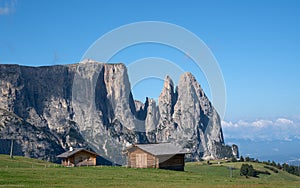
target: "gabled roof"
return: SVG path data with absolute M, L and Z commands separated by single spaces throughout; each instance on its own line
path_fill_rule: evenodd
M 74 148 L 71 152 L 70 150 L 63 153 L 57 156 L 59 158 L 67 158 L 72 156 L 77 153 L 81 151 L 84 151 L 89 153 L 93 155 L 98 155 L 98 154 L 83 148 Z
M 161 143 L 157 144 L 138 144 L 134 145 L 127 149 L 127 151 L 129 151 L 134 148 L 136 147 L 155 156 L 164 155 L 168 155 L 183 154 L 190 153 L 185 149 L 183 149 L 171 143 Z

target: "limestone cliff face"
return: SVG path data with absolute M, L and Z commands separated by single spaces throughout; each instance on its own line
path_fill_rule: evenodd
M 2 112 L 0 116 L 3 125 L 0 132 L 0 139 L 14 139 L 22 146 L 20 150 L 27 156 L 45 159 L 55 161 L 56 154 L 71 146 L 78 147 L 87 147 L 88 145 L 81 135 L 76 122 L 72 119 L 74 114 L 71 104 L 71 90 L 75 67 L 56 66 L 46 67 L 27 67 L 15 65 L 0 65 L 0 108 Z
M 224 145 L 224 143 L 220 121 L 219 115 L 213 107 L 198 83 L 191 73 L 186 73 L 181 75 L 178 86 L 174 92 L 173 87 L 173 81 L 168 77 L 166 77 L 163 90 L 159 98 L 159 108 L 161 116 L 158 128 L 157 137 L 159 141 L 171 141 L 191 149 L 192 155 L 194 159 L 207 158 L 216 158 L 220 156 L 214 149 L 219 145 Z
M 106 158 L 120 164 L 125 163 L 122 152 L 128 144 L 132 143 L 147 142 L 144 125 L 139 124 L 139 122 L 136 118 L 136 113 L 135 104 L 131 94 L 129 81 L 126 68 L 123 64 L 106 64 L 90 61 L 86 61 L 78 64 L 74 77 L 72 91 L 72 106 L 74 114 L 73 120 L 76 122 L 82 135 L 89 144 L 91 148 Z
M 130 89 L 130 85 L 126 68 L 123 64 L 105 64 L 92 61 L 85 61 L 79 64 L 62 66 L 32 67 L 13 65 L 0 65 L 0 116 L 1 120 L 0 129 L 0 139 L 15 139 L 20 146 L 19 151 L 27 156 L 56 161 L 55 156 L 70 147 L 89 147 L 108 159 L 120 164 L 124 164 L 123 149 L 130 144 L 135 143 L 174 142 L 182 146 L 190 148 L 192 153 L 191 158 L 196 160 L 205 157 L 221 157 L 224 146 L 224 142 L 219 117 L 216 111 L 193 76 L 189 73 L 182 75 L 175 91 L 171 78 L 167 77 L 157 103 L 154 99 L 147 98 L 145 103 L 134 101 Z

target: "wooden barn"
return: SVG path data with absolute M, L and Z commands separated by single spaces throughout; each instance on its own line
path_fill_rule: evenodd
M 72 167 L 77 166 L 95 166 L 96 164 L 96 157 L 99 155 L 91 151 L 87 150 L 83 148 L 70 148 L 70 150 L 63 153 L 57 156 L 59 158 L 61 158 L 61 164 L 64 166 Z
M 158 144 L 137 144 L 132 146 L 125 150 L 125 151 L 127 155 L 127 163 L 128 167 L 137 168 L 156 168 L 174 170 L 184 171 L 185 161 L 184 162 L 185 155 L 187 151 L 178 147 L 171 143 L 162 143 Z

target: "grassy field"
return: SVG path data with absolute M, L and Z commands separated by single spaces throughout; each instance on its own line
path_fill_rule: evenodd
M 84 167 L 68 168 L 38 160 L 20 157 L 16 157 L 12 160 L 6 155 L 0 155 L 0 187 L 137 187 L 135 188 L 144 187 L 223 187 L 300 187 L 300 177 L 294 176 L 282 171 L 276 174 L 268 170 L 272 175 L 262 175 L 258 178 L 247 178 L 239 176 L 239 169 L 242 163 L 229 163 L 208 165 L 204 162 L 186 164 L 185 172 L 180 172 L 155 169 L 134 169 L 122 167 Z M 266 171 L 263 164 L 251 163 L 255 169 Z M 232 174 L 232 179 L 230 176 L 229 166 L 236 169 Z

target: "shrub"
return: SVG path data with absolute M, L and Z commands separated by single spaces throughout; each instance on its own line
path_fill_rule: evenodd
M 268 169 L 274 172 L 274 173 L 278 173 L 278 170 L 272 167 L 268 166 L 264 166 L 264 168 Z
M 258 175 L 259 174 L 271 175 L 271 173 L 266 170 L 267 171 L 257 171 Z
M 257 177 L 258 173 L 259 172 L 255 170 L 252 165 L 246 164 L 242 164 L 240 171 L 240 175 L 242 176 L 246 176 L 246 177 L 250 176 L 253 177 Z
M 248 166 L 250 165 L 246 164 L 242 164 L 241 168 L 240 169 L 240 175 L 243 176 L 247 176 L 248 174 Z

